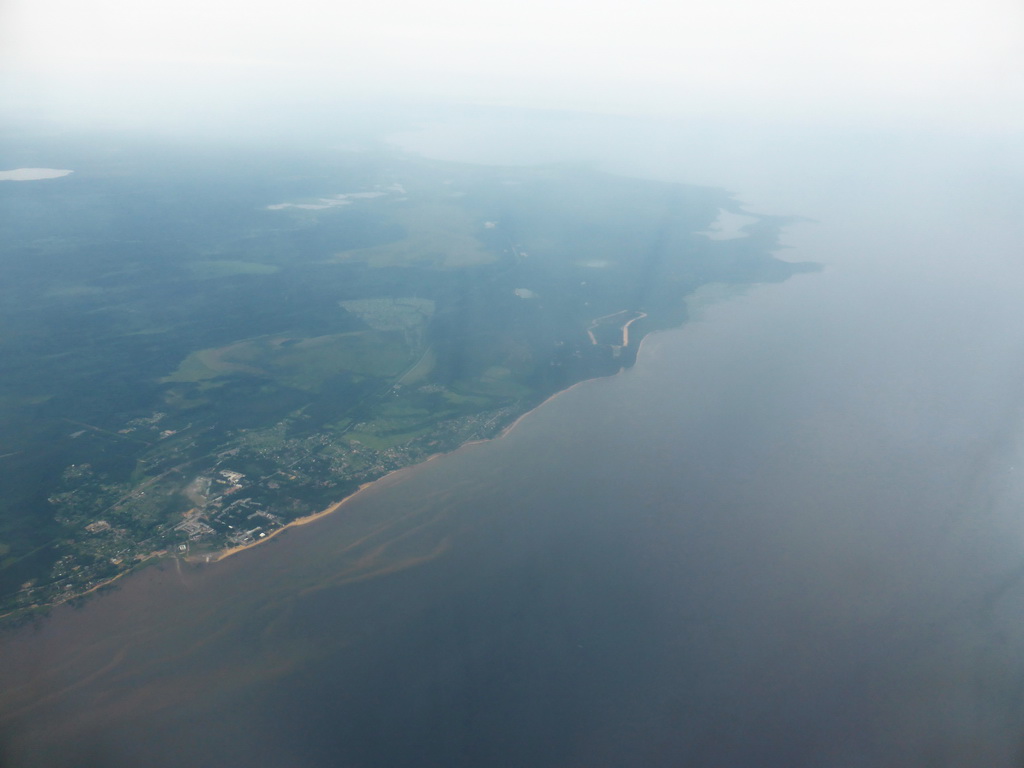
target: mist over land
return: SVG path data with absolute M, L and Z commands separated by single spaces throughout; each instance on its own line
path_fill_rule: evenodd
M 83 179 L 91 169 L 67 158 L 94 155 L 132 180 L 129 150 L 168 142 L 197 166 L 236 153 L 277 178 L 333 152 L 394 152 L 504 179 L 637 179 L 705 188 L 708 208 L 784 222 L 773 255 L 787 263 L 816 262 L 824 269 L 776 282 L 700 290 L 686 302 L 686 323 L 647 335 L 631 369 L 572 387 L 524 418 L 507 435 L 394 474 L 327 517 L 217 564 L 170 560 L 118 582 L 120 587 L 3 636 L 0 756 L 9 765 L 172 765 L 211 759 L 223 765 L 898 765 L 1013 766 L 1022 762 L 1024 681 L 1022 471 L 1024 160 L 1017 84 L 995 74 L 1019 61 L 1001 47 L 1019 31 L 1019 13 L 994 1 L 972 11 L 943 8 L 928 25 L 897 19 L 874 48 L 852 45 L 828 58 L 829 33 L 798 48 L 811 62 L 875 64 L 807 75 L 772 48 L 774 66 L 757 69 L 754 51 L 686 78 L 672 70 L 633 91 L 612 80 L 569 90 L 574 71 L 506 77 L 482 64 L 483 77 L 424 75 L 433 98 L 408 99 L 415 86 L 393 61 L 364 83 L 326 91 L 326 79 L 270 76 L 260 63 L 206 79 L 207 94 L 93 77 L 95 94 L 53 86 L 11 91 L 37 140 L 3 140 L 0 168 L 74 168 L 72 176 L 6 185 L 3 193 Z M 295 266 L 284 258 L 252 271 L 238 253 L 206 255 L 189 279 L 270 291 Z M 251 188 L 253 211 L 286 216 L 356 215 L 355 187 L 278 198 Z M 244 347 L 216 360 L 315 377 L 316 368 L 279 366 L 283 350 Z M 178 201 L 198 176 L 183 166 L 145 194 Z M 734 31 L 733 43 L 765 19 L 737 4 Z M 867 13 L 850 24 L 855 43 L 869 36 Z M 607 263 L 589 248 L 568 264 Z M 256 71 L 248 97 L 223 84 L 243 81 Z M 562 196 L 546 210 L 583 214 Z M 167 264 L 180 247 L 169 218 Z M 112 274 L 103 287 L 130 286 L 131 275 Z M 4 254 L 11 280 L 24 253 Z M 82 292 L 50 301 L 97 301 Z M 235 318 L 261 317 L 255 302 Z M 544 34 L 525 36 L 542 53 Z M 190 358 L 183 346 L 168 371 Z

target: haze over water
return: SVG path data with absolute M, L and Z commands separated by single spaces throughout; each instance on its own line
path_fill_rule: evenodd
M 708 306 L 688 326 L 647 338 L 635 367 L 615 377 L 582 384 L 529 415 L 509 435 L 393 476 L 334 515 L 213 567 L 168 565 L 125 580 L 122 588 L 5 640 L 4 687 L 16 705 L 33 704 L 3 733 L 10 765 L 179 765 L 186 761 L 225 765 L 479 766 L 877 765 L 1008 766 L 1021 762 L 1024 633 L 1017 618 L 1024 591 L 1023 458 L 1020 454 L 1023 312 L 1019 303 L 1022 189 L 1010 154 L 961 141 L 921 149 L 893 139 L 835 137 L 862 143 L 856 152 L 830 153 L 793 143 L 782 154 L 754 146 L 726 161 L 692 146 L 651 154 L 639 132 L 604 164 L 612 170 L 730 187 L 751 212 L 813 217 L 787 230 L 793 260 L 821 260 L 827 269 Z M 542 154 L 586 161 L 586 141 L 558 144 L 570 132 L 548 125 L 549 145 L 493 141 L 484 157 L 467 140 L 440 147 L 426 131 L 407 146 L 451 159 L 530 162 Z M 603 127 L 586 133 L 598 147 Z

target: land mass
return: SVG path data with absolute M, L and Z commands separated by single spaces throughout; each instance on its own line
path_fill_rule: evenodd
M 738 205 L 722 191 L 630 179 L 570 168 L 490 168 L 441 163 L 394 154 L 262 159 L 230 154 L 213 164 L 167 153 L 106 160 L 87 153 L 74 165 L 83 171 L 42 185 L 0 189 L 14 215 L 0 226 L 7 280 L 0 349 L 9 371 L 0 384 L 0 468 L 15 481 L 0 506 L 0 612 L 15 616 L 88 593 L 161 555 L 214 560 L 269 539 L 287 526 L 330 512 L 368 482 L 474 440 L 491 438 L 548 397 L 586 379 L 608 375 L 632 364 L 644 335 L 686 321 L 686 297 L 709 283 L 743 284 L 782 280 L 816 265 L 787 263 L 773 256 L 785 218 L 755 216 L 739 237 L 716 240 L 703 233 L 725 212 L 740 213 Z

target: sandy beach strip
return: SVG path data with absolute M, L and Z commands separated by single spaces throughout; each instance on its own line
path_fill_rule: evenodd
M 258 547 L 291 527 L 307 525 L 334 513 L 358 495 L 384 481 L 396 474 L 417 468 L 444 456 L 450 455 L 474 445 L 484 443 L 503 438 L 508 434 L 523 420 L 553 400 L 594 379 L 585 379 L 553 394 L 534 407 L 522 414 L 493 437 L 469 441 L 450 451 L 432 454 L 425 459 L 405 467 L 393 470 L 375 480 L 360 485 L 356 491 L 316 513 L 291 521 L 269 533 L 264 537 L 244 545 L 240 545 L 205 555 L 195 555 L 188 558 L 191 562 L 218 562 L 244 551 Z
M 405 467 L 390 472 L 375 480 L 360 485 L 357 490 L 340 500 L 331 504 L 319 512 L 293 520 L 267 534 L 267 535 L 248 544 L 240 545 L 222 550 L 212 554 L 191 556 L 189 559 L 194 562 L 218 562 L 239 553 L 256 547 L 268 541 L 289 528 L 307 525 L 335 512 L 348 502 L 367 489 L 381 482 L 396 473 L 410 467 Z M 412 466 L 419 466 L 420 462 Z
M 623 347 L 629 347 L 629 328 L 636 321 L 647 317 L 647 313 L 640 312 L 637 316 L 630 320 L 624 325 L 622 330 L 623 334 Z

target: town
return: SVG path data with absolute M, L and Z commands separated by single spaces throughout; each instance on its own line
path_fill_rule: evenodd
M 388 473 L 451 450 L 468 441 L 493 437 L 519 414 L 516 408 L 509 406 L 437 422 L 429 434 L 386 448 L 373 448 L 353 438 L 319 433 L 302 438 L 287 438 L 288 421 L 263 430 L 239 431 L 227 446 L 201 461 L 188 459 L 188 430 L 175 430 L 163 440 L 178 436 L 177 449 L 163 450 L 150 464 L 150 474 L 133 484 L 110 482 L 87 464 L 69 466 L 63 475 L 63 488 L 49 498 L 58 511 L 57 520 L 67 528 L 85 533 L 61 541 L 63 552 L 51 570 L 50 579 L 24 583 L 7 611 L 57 604 L 90 593 L 143 564 L 169 556 L 211 562 L 228 550 L 257 543 L 291 522 L 316 513 Z M 165 415 L 158 413 L 123 429 L 128 435 L 145 426 L 155 430 Z M 260 467 L 262 472 L 241 472 L 237 467 Z M 374 424 L 357 424 L 362 430 L 374 430 Z

